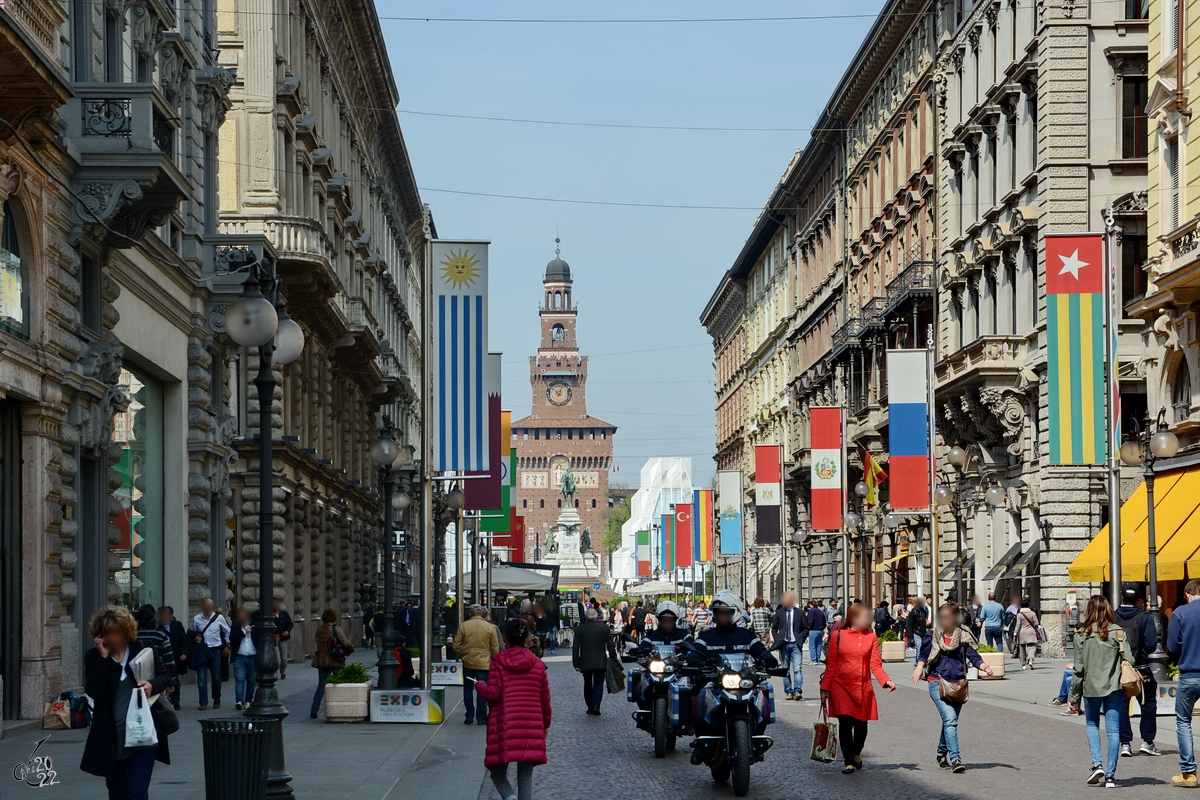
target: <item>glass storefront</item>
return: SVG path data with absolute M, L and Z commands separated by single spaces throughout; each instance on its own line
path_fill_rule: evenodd
M 130 400 L 128 410 L 115 416 L 113 438 L 122 448 L 122 456 L 114 468 L 121 476 L 122 484 L 115 494 L 122 507 L 122 513 L 113 522 L 119 533 L 119 540 L 110 550 L 120 558 L 121 566 L 115 577 L 121 592 L 119 603 L 133 609 L 147 603 L 157 606 L 163 604 L 164 491 L 163 422 L 163 389 L 160 383 L 136 370 L 125 368 L 121 372 L 120 389 Z

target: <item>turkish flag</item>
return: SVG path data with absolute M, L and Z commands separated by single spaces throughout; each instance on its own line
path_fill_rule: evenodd
M 692 535 L 693 519 L 693 506 L 689 504 L 676 504 L 675 509 L 675 535 L 674 539 L 676 556 L 675 563 L 676 567 L 690 567 L 693 563 L 693 539 Z
M 1104 292 L 1104 238 L 1102 234 L 1080 235 L 1047 235 L 1045 239 L 1046 261 L 1046 285 L 1048 294 L 1091 294 Z

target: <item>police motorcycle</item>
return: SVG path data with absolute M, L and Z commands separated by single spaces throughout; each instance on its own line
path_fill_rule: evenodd
M 771 675 L 782 676 L 785 671 L 751 631 L 735 626 L 743 612 L 741 600 L 732 592 L 725 590 L 715 596 L 711 605 L 716 626 L 703 632 L 697 641 L 681 643 L 679 647 L 700 661 L 700 687 L 696 700 L 694 726 L 696 731 L 691 762 L 708 766 L 715 782 L 724 783 L 732 778 L 734 794 L 741 798 L 749 793 L 751 764 L 762 760 L 773 743 L 765 728 L 774 721 L 775 711 Z
M 691 735 L 691 694 L 697 675 L 696 669 L 690 669 L 678 650 L 679 643 L 692 640 L 689 633 L 678 625 L 681 614 L 677 605 L 669 600 L 658 605 L 655 612 L 658 623 L 654 631 L 648 633 L 641 643 L 627 654 L 626 661 L 636 661 L 638 668 L 629 670 L 626 683 L 628 701 L 638 705 L 632 716 L 637 727 L 653 735 L 655 758 L 662 758 L 675 747 L 678 735 Z

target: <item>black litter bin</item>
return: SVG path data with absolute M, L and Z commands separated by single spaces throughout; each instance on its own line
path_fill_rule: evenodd
M 227 718 L 201 719 L 205 775 L 206 800 L 266 800 L 271 743 L 271 725 L 266 721 L 238 717 Z

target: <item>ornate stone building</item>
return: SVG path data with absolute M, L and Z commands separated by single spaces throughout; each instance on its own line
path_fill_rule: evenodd
M 539 311 L 541 338 L 537 356 L 530 357 L 531 415 L 512 422 L 512 434 L 517 456 L 517 514 L 525 517 L 526 537 L 524 559 L 534 560 L 535 550 L 546 554 L 546 536 L 563 513 L 562 479 L 570 471 L 578 488 L 574 500 L 581 521 L 581 532 L 588 529 L 593 553 L 601 553 L 600 542 L 608 515 L 608 487 L 616 426 L 588 415 L 586 406 L 587 356 L 581 356 L 576 338 L 578 313 L 572 294 L 571 267 L 557 256 L 547 265 L 543 283 L 543 301 Z M 606 558 L 594 557 L 596 569 L 607 571 Z

